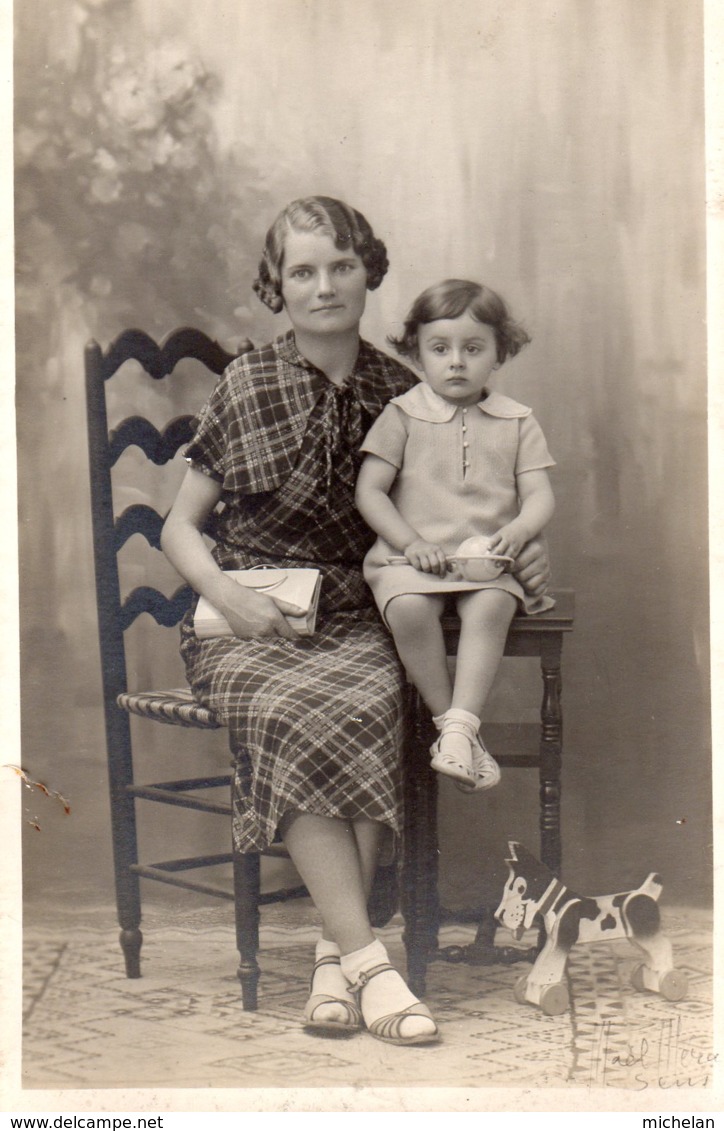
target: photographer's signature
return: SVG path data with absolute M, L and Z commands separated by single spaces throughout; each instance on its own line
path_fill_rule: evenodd
M 651 1033 L 636 1039 L 622 1050 L 616 1036 L 617 1030 L 609 1020 L 602 1023 L 593 1051 L 591 1069 L 591 1085 L 616 1087 L 627 1086 L 639 1091 L 649 1088 L 671 1089 L 702 1088 L 709 1086 L 714 1065 L 720 1054 L 693 1045 L 682 1038 L 680 1016 L 663 1021 L 651 1029 Z

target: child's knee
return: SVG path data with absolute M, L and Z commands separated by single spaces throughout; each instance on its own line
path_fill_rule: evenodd
M 493 589 L 485 589 L 472 592 L 464 595 L 458 606 L 458 613 L 461 619 L 471 620 L 483 625 L 507 627 L 515 614 L 517 603 L 516 598 L 505 590 Z
M 391 599 L 385 610 L 385 617 L 394 635 L 402 633 L 407 634 L 418 631 L 423 631 L 426 627 L 434 625 L 439 619 L 439 615 L 434 598 L 423 594 L 402 594 Z

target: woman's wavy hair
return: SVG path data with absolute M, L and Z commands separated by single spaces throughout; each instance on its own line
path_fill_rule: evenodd
M 419 357 L 418 344 L 418 330 L 421 325 L 444 319 L 455 319 L 468 312 L 476 321 L 490 326 L 495 334 L 498 362 L 502 364 L 507 357 L 516 355 L 531 339 L 521 324 L 512 318 L 502 297 L 489 287 L 467 280 L 449 279 L 429 287 L 417 297 L 405 321 L 402 335 L 398 338 L 388 337 L 388 341 L 401 355 L 417 361 Z
M 263 303 L 275 313 L 283 309 L 281 277 L 285 238 L 290 229 L 298 231 L 318 231 L 330 236 L 340 251 L 351 249 L 362 259 L 367 272 L 367 288 L 372 291 L 379 286 L 389 266 L 385 244 L 375 236 L 369 223 L 363 215 L 340 200 L 324 196 L 312 196 L 293 201 L 279 214 L 267 233 L 263 252 L 253 289 Z

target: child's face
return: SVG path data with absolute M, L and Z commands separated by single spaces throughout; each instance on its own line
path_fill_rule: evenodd
M 498 366 L 495 332 L 490 325 L 479 322 L 466 312 L 458 318 L 438 320 L 420 325 L 418 332 L 418 352 L 425 379 L 434 392 L 450 403 L 458 405 L 472 405 L 480 400 L 490 375 Z

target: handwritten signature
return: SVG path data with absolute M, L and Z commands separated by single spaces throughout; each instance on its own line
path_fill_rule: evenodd
M 601 1025 L 592 1058 L 592 1083 L 610 1087 L 620 1087 L 622 1070 L 629 1075 L 629 1086 L 641 1091 L 653 1086 L 661 1089 L 698 1088 L 708 1087 L 713 1066 L 719 1058 L 719 1053 L 695 1047 L 682 1038 L 680 1017 L 663 1020 L 648 1036 L 643 1036 L 628 1045 L 625 1051 L 621 1051 L 611 1021 L 606 1021 Z

